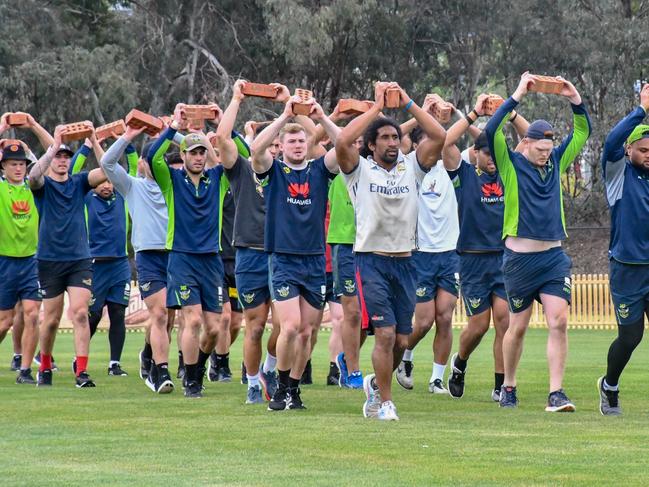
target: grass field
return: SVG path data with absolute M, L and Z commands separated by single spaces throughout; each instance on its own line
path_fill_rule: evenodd
M 3 413 L 0 419 L 0 481 L 1 485 L 229 485 L 325 485 L 522 485 L 595 484 L 646 485 L 649 442 L 646 354 L 644 345 L 639 348 L 623 377 L 621 399 L 625 415 L 620 418 L 602 418 L 597 409 L 596 378 L 602 374 L 606 353 L 613 331 L 570 331 L 571 348 L 565 389 L 578 408 L 575 414 L 544 413 L 547 385 L 544 330 L 529 331 L 519 377 L 519 409 L 502 411 L 489 399 L 493 378 L 490 343 L 483 343 L 470 361 L 465 397 L 460 400 L 429 395 L 426 385 L 430 374 L 429 339 L 415 352 L 415 390 L 407 392 L 396 386 L 395 401 L 402 421 L 387 424 L 362 418 L 363 392 L 323 386 L 328 364 L 326 345 L 328 334 L 322 331 L 314 357 L 314 385 L 303 387 L 303 397 L 309 411 L 270 413 L 263 407 L 244 405 L 245 387 L 237 383 L 208 385 L 202 400 L 185 400 L 179 388 L 169 396 L 156 396 L 147 389 L 137 375 L 137 353 L 144 335 L 129 332 L 122 365 L 131 375 L 126 378 L 106 376 L 107 334 L 98 334 L 93 341 L 90 370 L 97 383 L 97 389 L 76 390 L 69 364 L 72 354 L 72 334 L 58 336 L 55 355 L 62 370 L 55 373 L 53 389 L 14 385 L 15 374 L 8 369 L 11 353 L 11 337 L 0 345 L 0 395 Z M 232 354 L 232 364 L 240 363 L 242 341 L 237 341 Z M 363 370 L 368 370 L 371 339 L 363 353 Z

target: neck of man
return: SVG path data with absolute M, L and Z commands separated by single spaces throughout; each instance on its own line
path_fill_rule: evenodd
M 298 170 L 303 169 L 306 167 L 307 163 L 306 159 L 302 159 L 301 161 L 297 161 L 293 160 L 285 159 L 284 163 L 292 169 Z
M 67 181 L 69 177 L 68 172 L 66 172 L 62 174 L 55 173 L 54 171 L 49 171 L 49 177 L 53 180 L 57 182 L 63 182 Z
M 199 184 L 200 180 L 204 173 L 203 171 L 199 173 L 190 172 L 185 167 L 185 170 L 187 174 L 194 184 L 196 186 Z

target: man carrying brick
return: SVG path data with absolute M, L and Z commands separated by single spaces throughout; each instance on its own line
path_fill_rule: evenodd
M 412 329 L 411 323 L 415 305 L 416 274 L 411 255 L 415 245 L 418 204 L 418 189 L 426 174 L 439 158 L 445 140 L 445 131 L 433 117 L 415 104 L 396 83 L 377 83 L 375 87 L 375 104 L 370 110 L 352 121 L 342 130 L 335 143 L 337 159 L 345 179 L 354 206 L 356 218 L 356 234 L 354 247 L 357 282 L 364 316 L 374 328 L 375 346 L 372 355 L 374 373 L 364 377 L 364 388 L 367 398 L 363 407 L 364 416 L 387 420 L 398 420 L 397 410 L 392 401 L 391 383 L 393 372 L 400 363 Z M 399 90 L 399 105 L 414 116 L 427 136 L 411 154 L 405 155 L 400 152 L 401 134 L 399 125 L 390 118 L 378 117 L 385 104 L 385 95 L 388 88 Z M 364 146 L 360 154 L 354 143 L 360 135 L 364 135 Z
M 642 123 L 649 112 L 649 84 L 645 84 L 640 93 L 640 104 L 614 127 L 606 138 L 601 159 L 606 188 L 606 195 L 611 214 L 611 231 L 609 251 L 610 285 L 618 326 L 618 336 L 611 345 L 608 352 L 606 375 L 598 379 L 599 409 L 602 415 L 621 415 L 622 411 L 619 402 L 619 378 L 643 336 L 645 315 L 649 316 L 649 205 L 649 125 Z
M 92 281 L 92 263 L 84 214 L 84 198 L 89 191 L 106 180 L 105 174 L 99 169 L 70 176 L 69 170 L 72 151 L 61 143 L 63 127 L 59 125 L 55 130 L 53 144 L 32 168 L 29 175 L 29 184 L 34 194 L 40 217 L 38 249 L 37 254 L 39 278 L 43 298 L 44 316 L 40 336 L 40 363 L 38 377 L 38 386 L 52 386 L 52 351 L 64 306 L 64 292 L 68 291 L 69 305 L 74 330 L 76 361 L 76 386 L 82 388 L 95 386 L 87 371 L 90 335 L 88 316 L 88 303 L 91 297 Z
M 294 104 L 311 104 L 310 118 L 322 124 L 331 140 L 335 140 L 340 130 L 324 114 L 321 107 L 313 99 L 303 100 L 295 96 L 288 100 L 283 113 L 256 138 L 252 145 L 252 168 L 263 188 L 266 205 L 265 238 L 265 251 L 270 253 L 269 260 L 271 291 L 275 312 L 279 319 L 281 329 L 277 344 L 279 384 L 269 404 L 269 410 L 304 409 L 300 394 L 299 384 L 311 351 L 311 334 L 319 326 L 326 292 L 324 223 L 329 181 L 336 175 L 337 166 L 333 149 L 324 156 L 314 160 L 307 160 L 307 138 L 305 130 L 301 125 L 287 122 L 294 116 Z M 266 150 L 279 133 L 283 161 L 273 159 Z
M 567 319 L 571 293 L 571 260 L 561 248 L 561 240 L 566 238 L 560 175 L 567 171 L 585 144 L 591 132 L 590 120 L 580 95 L 572 84 L 564 80 L 560 95 L 570 100 L 573 116 L 573 129 L 557 148 L 553 146 L 554 130 L 546 120 L 537 120 L 529 125 L 519 153 L 509 149 L 502 128 L 509 118 L 512 111 L 520 102 L 534 83 L 534 78 L 528 73 L 524 73 L 515 92 L 496 112 L 487 124 L 485 130 L 490 152 L 503 183 L 505 192 L 504 220 L 502 237 L 505 241 L 503 264 L 504 279 L 510 311 L 509 327 L 503 340 L 503 353 L 505 376 L 500 398 L 500 407 L 517 407 L 516 371 L 521 356 L 524 337 L 531 317 L 533 300 L 538 299 L 543 305 L 549 330 L 547 353 L 550 376 L 550 389 L 546 411 L 551 412 L 574 411 L 575 407 L 566 395 L 562 387 L 567 351 Z

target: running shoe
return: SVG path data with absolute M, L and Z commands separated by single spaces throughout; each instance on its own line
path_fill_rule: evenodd
M 348 376 L 347 381 L 347 388 L 354 389 L 363 389 L 363 377 L 361 371 L 354 371 Z
M 344 352 L 340 352 L 336 357 L 335 361 L 339 371 L 339 375 L 338 384 L 341 387 L 346 387 L 348 378 L 348 369 L 346 363 Z
M 88 373 L 84 371 L 79 374 L 76 378 L 76 387 L 79 388 L 89 388 L 96 387 L 95 383 L 93 382 Z
M 115 363 L 109 367 L 108 370 L 108 375 L 115 376 L 128 376 L 127 372 L 122 369 L 120 364 L 119 363 Z
M 309 359 L 306 364 L 304 371 L 300 380 L 300 384 L 305 385 L 311 385 L 313 384 L 312 375 L 312 371 L 311 360 Z
M 247 377 L 247 373 L 246 369 L 245 364 L 246 363 L 242 362 L 241 367 L 241 378 L 240 382 L 242 385 L 246 385 L 248 382 Z
M 269 401 L 272 399 L 278 387 L 278 379 L 277 375 L 275 371 L 263 372 L 263 366 L 260 370 L 260 381 L 263 387 L 264 392 L 266 400 Z
M 505 386 L 503 385 L 500 391 L 500 395 L 499 406 L 502 408 L 516 408 L 518 405 L 517 392 L 516 387 Z
M 406 361 L 402 360 L 399 365 L 396 372 L 396 380 L 404 389 L 408 390 L 412 390 L 414 385 L 412 372 L 414 367 L 413 361 Z
M 247 391 L 247 395 L 246 404 L 260 404 L 265 403 L 262 393 L 262 388 L 258 384 L 254 386 L 248 387 Z
M 16 384 L 27 384 L 34 385 L 38 382 L 33 378 L 31 371 L 32 372 L 30 368 L 24 370 L 20 370 L 17 376 L 16 380 Z
M 269 411 L 280 411 L 286 409 L 289 398 L 288 388 L 280 383 L 278 386 L 269 403 L 268 408 Z
M 398 421 L 399 419 L 394 403 L 391 401 L 386 401 L 380 405 L 377 415 L 377 419 L 385 421 L 391 421 L 393 420 Z
M 300 395 L 300 391 L 299 387 L 297 388 L 290 389 L 288 396 L 287 409 L 292 410 L 302 410 L 307 408 L 302 401 Z
M 445 388 L 443 383 L 441 379 L 435 379 L 435 380 L 429 383 L 429 387 L 428 388 L 430 393 L 435 394 L 449 394 L 449 391 Z
M 500 402 L 501 393 L 501 389 L 500 388 L 498 389 L 493 389 L 491 396 L 492 400 L 495 402 Z
M 617 390 L 613 391 L 604 389 L 604 381 L 605 377 L 600 377 L 597 382 L 597 386 L 599 394 L 599 410 L 602 415 L 618 416 L 622 414 L 622 410 L 619 404 L 619 391 Z
M 37 387 L 43 387 L 52 386 L 52 370 L 50 369 L 46 369 L 42 371 L 38 370 L 40 371 L 37 373 Z
M 22 356 L 18 354 L 14 354 L 10 363 L 10 370 L 13 371 L 19 371 L 20 369 Z
M 455 366 L 455 362 L 457 357 L 457 353 L 452 356 L 450 363 L 451 363 L 451 374 L 448 380 L 448 391 L 451 396 L 455 398 L 460 398 L 463 396 L 465 384 L 464 384 L 466 368 L 464 372 Z
M 366 400 L 363 406 L 363 416 L 366 418 L 374 418 L 378 417 L 378 412 L 381 406 L 381 400 L 379 391 L 375 381 L 375 374 L 368 374 L 363 381 L 363 388 L 366 396 Z
M 550 393 L 548 397 L 548 404 L 545 409 L 546 412 L 574 412 L 576 409 L 575 405 L 572 403 L 566 395 L 563 389 L 558 390 Z
M 140 369 L 139 374 L 141 379 L 146 380 L 150 372 L 152 363 L 151 359 L 144 356 L 144 350 L 142 350 L 139 355 Z
M 196 381 L 192 381 L 187 383 L 184 393 L 185 397 L 192 398 L 203 398 L 202 391 L 202 386 Z

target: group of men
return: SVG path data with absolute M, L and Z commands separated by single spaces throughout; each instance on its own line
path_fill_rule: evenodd
M 202 397 L 206 372 L 210 380 L 231 380 L 228 353 L 243 318 L 245 322 L 243 381 L 248 384 L 246 404 L 267 403 L 269 410 L 304 409 L 300 385 L 310 373 L 310 358 L 327 301 L 334 326 L 330 342 L 330 384 L 365 391 L 364 416 L 387 420 L 399 419 L 392 397 L 392 373 L 403 388 L 413 389 L 413 350 L 435 324 L 429 392 L 462 398 L 469 359 L 494 320 L 494 401 L 509 409 L 518 405 L 516 373 L 535 298 L 543 304 L 549 331 L 547 350 L 550 380 L 546 412 L 575 411 L 563 388 L 567 343 L 567 317 L 571 294 L 571 261 L 560 246 L 566 236 L 560 179 L 577 157 L 591 133 L 590 120 L 578 90 L 566 79 L 559 95 L 571 102 L 573 129 L 556 147 L 553 125 L 542 119 L 529 123 L 515 109 L 537 80 L 524 72 L 515 91 L 480 130 L 473 125 L 484 114 L 486 94 L 479 96 L 474 109 L 445 129 L 434 117 L 430 97 L 419 107 L 397 83 L 377 82 L 373 107 L 354 118 L 336 109 L 328 117 L 316 100 L 292 96 L 284 85 L 272 84 L 285 110 L 269 124 L 255 129 L 246 123 L 246 138 L 234 131 L 246 81 L 236 81 L 229 105 L 215 121 L 215 132 L 187 131 L 185 105 L 178 104 L 166 128 L 143 146 L 139 159 L 132 143 L 145 130 L 130 127 L 105 151 L 94 135 L 75 155 L 63 142 L 61 125 L 50 136 L 30 115 L 24 128 L 31 128 L 47 151 L 27 170 L 29 156 L 20 141 L 9 141 L 2 149 L 0 264 L 0 338 L 4 337 L 17 314 L 23 316 L 22 355 L 17 382 L 52 385 L 53 346 L 67 290 L 75 337 L 76 387 L 94 387 L 87 371 L 89 343 L 106 305 L 110 319 L 111 375 L 125 374 L 118 362 L 124 342 L 124 310 L 129 298 L 130 271 L 126 244 L 130 217 L 139 288 L 151 317 L 141 358 L 141 376 L 153 392 L 170 393 L 175 387 L 168 369 L 170 333 L 176 311 L 180 310 L 179 346 L 184 396 Z M 611 286 L 620 332 L 609 353 L 607 374 L 598 381 L 601 414 L 619 414 L 618 379 L 644 329 L 644 314 L 649 313 L 649 260 L 645 202 L 649 201 L 649 126 L 640 124 L 649 109 L 649 85 L 642 88 L 641 105 L 615 127 L 607 139 L 602 160 L 612 218 L 611 249 Z M 461 285 L 468 321 L 452 357 L 452 318 Z M 386 91 L 398 91 L 400 109 L 412 117 L 402 125 L 386 115 Z M 373 335 L 372 372 L 363 376 L 358 356 L 367 335 Z M 38 379 L 31 378 L 41 298 L 43 302 Z M 266 359 L 262 363 L 262 336 L 272 307 L 273 326 Z M 509 122 L 521 140 L 514 151 L 509 147 L 505 131 Z M 92 149 L 100 166 L 88 172 L 79 171 Z M 474 140 L 469 150 L 457 148 L 466 133 Z M 296 115 L 297 104 L 310 106 L 308 115 Z M 6 115 L 0 122 L 0 133 L 7 129 Z M 127 170 L 118 163 L 125 153 Z M 640 224 L 628 226 L 629 217 Z

